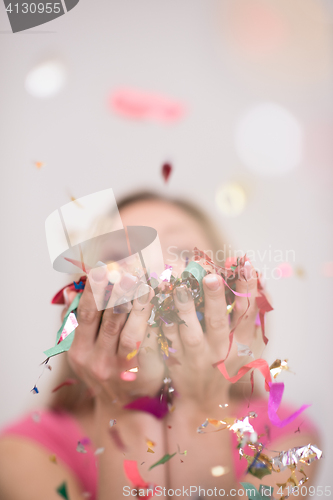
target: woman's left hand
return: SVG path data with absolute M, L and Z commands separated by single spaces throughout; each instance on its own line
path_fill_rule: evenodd
M 180 397 L 176 402 L 177 406 L 190 403 L 190 407 L 200 408 L 206 412 L 226 401 L 228 388 L 225 378 L 213 364 L 226 357 L 229 347 L 229 332 L 237 325 L 234 337 L 233 346 L 227 360 L 227 366 L 239 365 L 238 361 L 236 341 L 250 346 L 255 337 L 255 321 L 258 310 L 255 298 L 257 294 L 257 277 L 256 272 L 250 263 L 246 262 L 244 268 L 244 275 L 239 277 L 236 283 L 236 291 L 243 294 L 252 294 L 249 298 L 250 305 L 248 309 L 248 298 L 235 296 L 236 303 L 234 308 L 231 322 L 230 323 L 225 296 L 225 289 L 222 278 L 217 274 L 209 274 L 203 280 L 203 285 L 205 301 L 205 308 L 204 312 L 206 329 L 205 334 L 197 317 L 194 302 L 186 286 L 177 287 L 175 294 L 175 301 L 180 317 L 186 323 L 179 325 L 163 326 L 163 331 L 166 337 L 172 342 L 172 347 L 177 351 L 173 355 L 176 359 L 176 363 L 172 363 L 169 368 L 172 384 Z M 238 325 L 239 317 L 246 313 Z

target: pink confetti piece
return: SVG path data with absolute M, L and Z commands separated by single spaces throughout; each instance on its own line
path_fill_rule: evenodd
M 278 265 L 280 266 L 277 267 L 279 274 L 279 276 L 282 278 L 287 278 L 292 276 L 293 274 L 293 268 L 290 263 L 286 262 L 284 262 Z
M 269 382 L 270 392 L 268 406 L 268 416 L 273 425 L 280 428 L 284 427 L 293 421 L 307 408 L 312 405 L 302 405 L 300 409 L 295 412 L 285 419 L 281 421 L 277 414 L 282 398 L 284 390 L 284 383 L 275 383 Z
M 137 376 L 137 373 L 134 372 L 124 371 L 122 373 L 121 371 L 120 378 L 124 381 L 132 381 L 136 380 Z
M 155 416 L 156 418 L 161 419 L 168 413 L 168 406 L 166 400 L 163 398 L 161 401 L 159 397 L 151 398 L 147 396 L 139 398 L 128 404 L 124 406 L 124 409 L 141 411 L 149 413 Z
M 143 120 L 143 119 L 168 123 L 178 121 L 185 115 L 185 106 L 179 102 L 159 94 L 128 88 L 121 88 L 112 93 L 109 101 L 112 110 L 121 115 L 127 118 L 138 120 Z

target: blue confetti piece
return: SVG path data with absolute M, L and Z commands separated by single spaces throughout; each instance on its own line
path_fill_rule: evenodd
M 84 283 L 81 281 L 78 283 L 75 282 L 75 281 L 73 283 L 76 291 L 77 290 L 83 290 L 85 287 Z
M 35 385 L 31 391 L 29 392 L 32 392 L 34 394 L 38 394 L 39 392 L 39 391 L 36 385 Z
M 199 321 L 201 321 L 203 318 L 203 314 L 201 312 L 197 311 L 196 314 Z

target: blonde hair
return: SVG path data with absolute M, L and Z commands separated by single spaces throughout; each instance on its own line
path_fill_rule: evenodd
M 218 230 L 213 222 L 203 210 L 187 200 L 176 198 L 172 198 L 149 191 L 138 191 L 124 197 L 118 202 L 118 208 L 120 212 L 128 206 L 147 201 L 162 201 L 173 204 L 180 208 L 198 222 L 203 229 L 208 239 L 211 243 L 213 253 L 217 252 L 223 245 L 223 241 Z M 76 411 L 93 406 L 93 399 L 84 383 L 80 381 L 78 384 L 64 387 L 59 391 L 52 395 L 48 404 L 50 408 L 59 410 Z M 76 378 L 68 362 L 67 354 L 63 354 L 63 363 L 61 367 L 61 371 L 59 383 L 69 378 Z

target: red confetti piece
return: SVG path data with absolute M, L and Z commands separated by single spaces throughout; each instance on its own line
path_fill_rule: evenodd
M 124 460 L 123 465 L 125 474 L 128 480 L 132 483 L 134 487 L 139 488 L 147 488 L 149 484 L 142 478 L 139 471 L 138 470 L 137 462 L 133 460 Z
M 266 336 L 265 333 L 265 313 L 270 311 L 274 309 L 273 308 L 270 304 L 265 296 L 262 292 L 259 292 L 260 296 L 256 297 L 256 301 L 259 309 L 259 315 L 262 332 L 262 333 L 263 340 L 265 344 L 266 346 L 269 340 Z M 259 285 L 258 288 L 259 290 Z
M 65 301 L 63 293 L 67 287 L 69 291 L 73 291 L 78 292 L 78 291 L 75 287 L 74 282 L 71 282 L 71 283 L 67 285 L 57 292 L 54 296 L 51 301 L 52 304 L 65 304 Z M 85 284 L 87 279 L 87 276 L 82 276 L 79 280 L 79 284 L 81 281 L 84 285 Z
M 172 166 L 168 163 L 164 163 L 162 167 L 162 175 L 165 182 L 167 182 L 169 178 L 172 171 Z
M 62 383 L 55 387 L 52 391 L 52 394 L 60 389 L 65 386 L 69 386 L 74 385 L 78 383 L 78 381 L 77 379 L 73 379 L 69 378 Z

